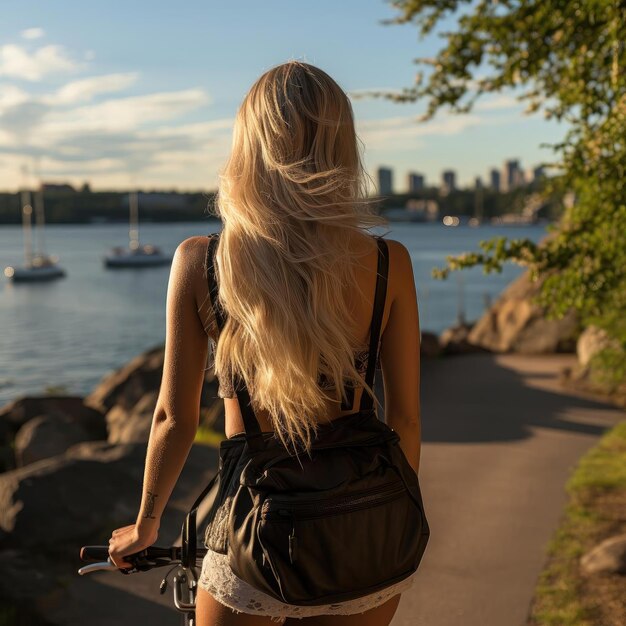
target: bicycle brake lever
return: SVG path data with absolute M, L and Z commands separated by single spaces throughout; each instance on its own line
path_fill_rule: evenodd
M 78 571 L 78 575 L 84 575 L 94 571 L 102 570 L 107 571 L 117 569 L 115 565 L 109 561 L 103 561 L 94 563 L 81 567 Z
M 77 571 L 81 575 L 100 570 L 106 571 L 117 570 L 126 575 L 140 571 L 144 571 L 151 568 L 145 566 L 146 560 L 144 559 L 138 559 L 139 563 L 134 564 L 132 568 L 119 568 L 113 563 L 109 557 L 107 561 L 97 562 L 82 567 Z

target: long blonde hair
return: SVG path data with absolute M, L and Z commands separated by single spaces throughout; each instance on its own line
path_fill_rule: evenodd
M 215 260 L 220 302 L 228 317 L 215 348 L 213 368 L 221 380 L 232 380 L 236 374 L 246 383 L 254 410 L 267 409 L 273 428 L 284 445 L 296 449 L 300 443 L 309 452 L 313 434 L 317 432 L 317 418 L 329 399 L 338 402 L 346 399 L 344 386 L 348 380 L 361 385 L 376 400 L 374 393 L 354 366 L 354 352 L 358 349 L 353 318 L 342 295 L 343 285 L 355 285 L 355 254 L 347 246 L 352 234 L 365 235 L 364 229 L 388 222 L 375 213 L 367 193 L 366 174 L 358 148 L 352 108 L 347 95 L 327 73 L 305 62 L 290 61 L 266 71 L 254 84 L 239 107 L 234 126 L 232 151 L 220 174 L 215 206 L 223 225 Z M 334 385 L 334 394 L 328 397 L 318 382 L 320 372 Z

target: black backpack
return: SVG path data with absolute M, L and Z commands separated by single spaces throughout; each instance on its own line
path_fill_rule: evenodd
M 321 425 L 310 454 L 291 454 L 272 432 L 262 432 L 251 405 L 250 397 L 243 381 L 236 379 L 234 384 L 246 431 L 220 443 L 218 472 L 193 505 L 183 525 L 183 561 L 195 567 L 196 543 L 196 509 L 208 493 L 210 501 L 209 521 L 204 535 L 205 547 L 229 556 L 229 563 L 234 574 L 254 587 L 285 603 L 300 605 L 317 605 L 345 601 L 369 594 L 405 579 L 417 570 L 431 533 L 424 511 L 418 478 L 400 447 L 398 434 L 378 418 L 370 395 L 363 391 L 359 411 Z M 382 237 L 376 237 L 378 245 L 378 272 L 370 337 L 370 348 L 365 380 L 373 389 L 378 342 L 386 295 L 388 264 L 387 244 Z M 218 305 L 214 263 L 217 235 L 210 238 L 207 255 L 208 282 L 219 330 L 223 327 L 224 316 Z

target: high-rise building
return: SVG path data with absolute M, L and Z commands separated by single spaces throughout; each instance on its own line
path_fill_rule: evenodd
M 494 168 L 490 170 L 490 180 L 491 188 L 498 193 L 501 189 L 501 175 L 498 169 Z
M 442 174 L 442 185 L 441 189 L 442 193 L 449 193 L 456 189 L 456 172 L 453 170 L 445 170 Z
M 483 187 L 483 185 L 482 180 L 480 176 L 476 176 L 474 180 L 474 188 L 477 189 L 482 189 Z
M 519 160 L 515 159 L 505 160 L 503 171 L 503 177 L 502 186 L 504 191 L 509 191 L 516 188 L 521 184 L 523 184 L 523 173 L 520 167 Z
M 545 169 L 543 165 L 539 165 L 533 169 L 533 173 L 532 180 L 534 182 L 538 182 L 541 178 L 545 176 Z
M 382 196 L 393 195 L 393 172 L 391 168 L 383 167 L 378 167 L 378 194 Z
M 424 189 L 424 175 L 418 173 L 412 172 L 408 172 L 407 182 L 408 192 L 411 193 L 419 191 Z

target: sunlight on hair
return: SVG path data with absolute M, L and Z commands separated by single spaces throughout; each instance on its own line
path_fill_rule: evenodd
M 254 84 L 239 107 L 234 127 L 232 151 L 219 176 L 220 181 L 215 205 L 223 226 L 216 257 L 220 304 L 229 315 L 215 348 L 214 365 L 217 376 L 228 381 L 238 374 L 247 384 L 255 410 L 265 409 L 277 434 L 286 446 L 304 446 L 308 452 L 318 417 L 330 399 L 339 403 L 345 396 L 344 385 L 348 380 L 365 387 L 365 382 L 355 367 L 354 354 L 361 346 L 354 337 L 356 329 L 343 294 L 346 286 L 356 285 L 354 240 L 369 236 L 368 228 L 387 224 L 387 220 L 373 212 L 373 200 L 367 197 L 367 176 L 357 142 L 351 103 L 343 90 L 322 70 L 304 62 L 290 61 L 266 71 Z M 329 397 L 317 382 L 319 372 L 335 383 Z M 368 386 L 363 393 L 374 393 Z

